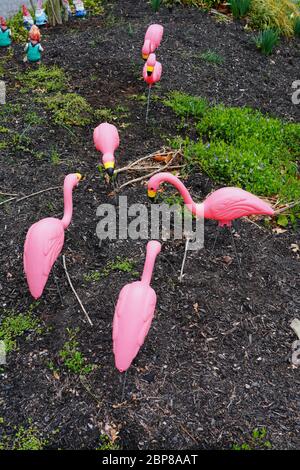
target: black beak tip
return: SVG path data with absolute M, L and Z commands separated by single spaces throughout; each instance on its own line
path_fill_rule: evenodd
M 155 196 L 151 197 L 153 196 L 148 196 L 148 198 L 150 202 L 154 202 L 155 198 Z
M 147 75 L 149 78 L 152 74 L 152 72 L 148 71 L 147 70 Z
M 108 168 L 106 171 L 109 177 L 112 177 L 114 174 L 114 168 Z

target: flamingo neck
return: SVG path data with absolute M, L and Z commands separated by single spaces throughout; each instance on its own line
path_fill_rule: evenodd
M 159 183 L 163 182 L 167 182 L 174 186 L 179 192 L 183 198 L 185 204 L 190 212 L 197 217 L 203 217 L 204 212 L 204 208 L 203 204 L 198 204 L 194 202 L 189 192 L 183 183 L 178 178 L 171 174 L 168 174 L 164 173 L 161 178 L 159 182 Z
M 157 256 L 160 251 L 160 243 L 159 245 L 158 243 L 159 247 L 152 247 L 152 246 L 148 244 L 146 258 L 143 272 L 142 276 L 141 281 L 143 284 L 150 285 L 154 268 L 155 261 Z
M 102 159 L 103 163 L 105 163 L 109 162 L 114 161 L 114 154 L 110 152 L 105 152 L 103 155 Z
M 72 218 L 73 208 L 72 193 L 73 189 L 73 185 L 70 181 L 66 180 L 64 183 L 64 215 L 62 219 L 62 223 L 65 230 L 68 226 L 69 226 Z

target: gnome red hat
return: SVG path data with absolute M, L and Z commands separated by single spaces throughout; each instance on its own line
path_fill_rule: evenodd
M 41 38 L 41 34 L 39 28 L 35 25 L 33 25 L 30 30 L 29 32 L 29 36 L 30 40 L 40 42 Z
M 0 27 L 6 27 L 7 25 L 6 21 L 4 17 L 0 16 Z

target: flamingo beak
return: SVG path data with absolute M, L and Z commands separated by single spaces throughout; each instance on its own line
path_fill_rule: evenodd
M 80 173 L 76 173 L 76 176 L 78 180 L 78 182 L 83 179 L 83 177 Z
M 104 168 L 107 173 L 110 176 L 108 177 L 112 177 L 114 173 L 114 169 L 115 165 L 114 162 L 108 162 L 104 164 Z
M 151 77 L 150 76 L 152 75 L 154 68 L 153 66 L 147 66 L 147 76 Z
M 142 54 L 142 56 L 143 60 L 147 60 L 149 56 L 148 54 Z
M 148 197 L 150 200 L 154 200 L 156 196 L 156 191 L 151 189 L 148 189 Z

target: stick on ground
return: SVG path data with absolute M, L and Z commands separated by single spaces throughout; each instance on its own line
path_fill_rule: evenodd
M 63 261 L 63 265 L 68 282 L 79 304 L 86 317 L 87 320 L 92 327 L 93 325 L 93 324 L 89 316 L 80 299 L 73 285 L 68 272 L 67 269 L 66 264 L 65 255 L 62 256 Z

